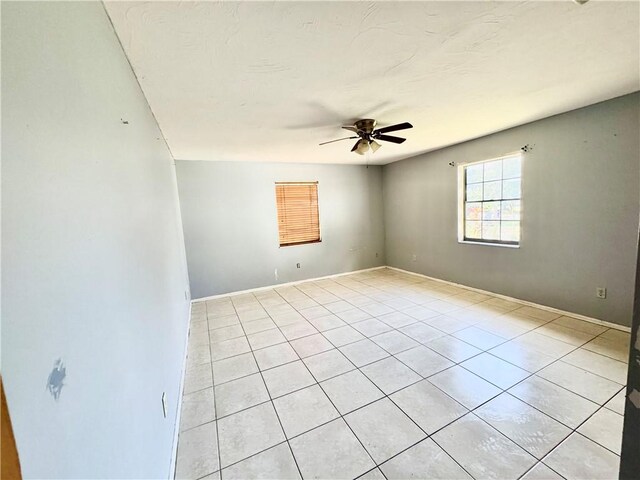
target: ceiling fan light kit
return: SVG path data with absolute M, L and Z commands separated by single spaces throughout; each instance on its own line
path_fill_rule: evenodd
M 376 124 L 376 120 L 372 119 L 362 119 L 357 121 L 352 125 L 342 126 L 343 129 L 356 133 L 357 136 L 346 137 L 321 143 L 320 145 L 331 143 L 348 139 L 359 139 L 350 151 L 363 155 L 370 149 L 374 153 L 382 146 L 375 140 L 380 140 L 398 144 L 402 143 L 407 139 L 389 135 L 384 135 L 387 133 L 411 128 L 413 127 L 410 123 L 406 122 L 377 129 L 375 129 Z
M 360 155 L 364 155 L 369 149 L 369 143 L 365 140 L 360 139 L 362 140 L 358 140 L 354 146 L 351 151 L 356 153 Z

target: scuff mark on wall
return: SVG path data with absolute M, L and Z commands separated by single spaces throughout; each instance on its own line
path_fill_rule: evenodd
M 51 394 L 56 401 L 58 400 L 62 389 L 64 385 L 64 380 L 66 376 L 66 368 L 62 360 L 63 359 L 58 358 L 54 363 L 54 367 L 48 377 L 47 382 L 47 389 Z

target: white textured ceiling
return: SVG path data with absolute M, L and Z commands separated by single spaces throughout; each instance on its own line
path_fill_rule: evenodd
M 370 163 L 383 164 L 638 90 L 640 79 L 640 3 L 592 1 L 581 6 L 568 0 L 551 2 L 219 2 L 106 2 L 106 9 L 176 160 L 237 160 L 283 162 L 362 163 L 367 159 L 349 152 L 354 140 L 319 147 L 318 143 L 350 134 L 338 126 L 360 118 L 377 118 L 379 126 L 408 121 L 415 127 L 396 134 L 408 138 L 404 145 L 386 144 L 368 159 Z

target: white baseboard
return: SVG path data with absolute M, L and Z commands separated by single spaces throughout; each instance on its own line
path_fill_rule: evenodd
M 363 272 L 387 268 L 393 270 L 416 276 L 454 286 L 480 293 L 491 295 L 502 299 L 519 303 L 526 306 L 530 306 L 578 319 L 592 323 L 627 332 L 631 331 L 630 327 L 620 325 L 603 320 L 551 307 L 485 290 L 437 278 L 391 266 L 379 266 L 370 268 L 347 272 L 312 278 L 290 282 L 271 285 L 238 291 L 198 298 L 191 300 L 192 303 L 255 292 L 295 285 L 307 282 L 338 277 Z
M 476 288 L 437 278 L 391 266 L 387 266 L 389 269 L 424 278 L 476 292 L 491 295 L 506 300 L 522 304 L 522 305 L 535 307 L 541 309 L 562 315 L 569 316 L 581 320 L 619 330 L 627 332 L 631 332 L 631 328 L 595 318 L 575 313 L 562 310 L 552 307 L 504 295 L 497 293 Z
M 187 334 L 185 340 L 184 351 L 184 355 L 177 402 L 176 405 L 176 414 L 174 426 L 174 436 L 172 450 L 169 480 L 173 480 L 175 478 L 175 474 L 177 458 L 177 453 L 179 433 L 179 429 L 181 418 L 181 409 L 184 387 L 186 368 L 188 349 L 189 330 L 191 318 L 192 303 L 190 300 L 187 321 Z
M 302 283 L 315 281 L 349 275 L 369 271 L 387 268 L 384 264 L 383 266 L 374 267 L 358 270 L 318 277 L 284 283 L 281 283 L 249 289 L 221 294 L 193 299 L 191 301 L 192 303 L 215 299 L 229 296 L 233 296 L 276 288 L 280 288 L 300 284 Z
M 271 285 L 199 298 L 190 300 L 188 323 L 190 323 L 191 315 L 191 305 L 197 302 L 261 291 L 295 285 L 307 282 L 339 277 L 369 271 L 377 270 L 386 268 L 400 272 L 472 291 L 489 295 L 506 300 L 556 313 L 560 315 L 564 315 L 588 322 L 627 332 L 631 332 L 631 328 L 595 318 L 520 299 L 497 293 L 437 278 L 391 266 L 378 266 L 364 269 L 295 281 Z M 179 393 L 174 431 L 174 440 L 171 463 L 171 480 L 175 477 L 175 472 L 182 398 L 184 386 L 188 341 L 188 328 L 185 343 L 185 350 Z

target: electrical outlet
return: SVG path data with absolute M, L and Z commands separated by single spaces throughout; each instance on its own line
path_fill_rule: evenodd
M 275 279 L 277 282 L 278 278 L 278 269 L 276 268 L 274 272 Z
M 376 259 L 377 258 L 378 258 L 379 255 L 377 251 L 375 254 Z
M 188 300 L 188 290 L 185 290 L 184 293 L 185 300 Z
M 415 262 L 417 261 L 417 256 L 418 255 L 414 254 L 412 256 L 412 261 Z
M 297 263 L 296 266 L 299 270 L 301 268 L 301 264 L 299 263 Z
M 597 287 L 596 290 L 596 296 L 601 299 L 606 299 L 606 293 L 607 295 L 606 287 Z
M 166 394 L 166 392 L 163 392 L 162 395 L 162 404 L 163 414 L 164 418 L 167 418 L 168 408 Z

